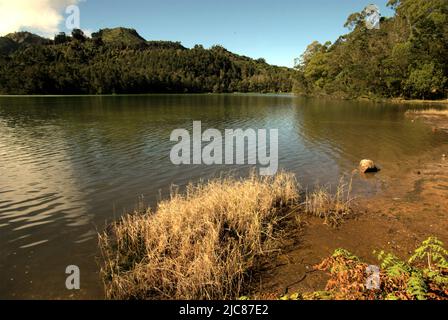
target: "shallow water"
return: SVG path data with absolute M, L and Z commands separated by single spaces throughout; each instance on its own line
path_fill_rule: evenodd
M 404 111 L 414 107 L 373 103 L 307 99 L 284 95 L 151 95 L 143 96 L 62 97 L 0 97 L 0 298 L 103 298 L 102 285 L 97 272 L 97 231 L 102 229 L 106 223 L 135 208 L 139 200 L 152 205 L 161 197 L 166 197 L 172 184 L 183 186 L 189 181 L 209 178 L 230 171 L 243 176 L 250 170 L 250 166 L 208 166 L 202 165 L 176 166 L 171 163 L 169 156 L 174 143 L 169 141 L 172 130 L 179 128 L 191 130 L 193 120 L 201 120 L 203 128 L 230 129 L 279 129 L 279 167 L 296 173 L 301 185 L 311 188 L 317 183 L 335 185 L 341 175 L 350 174 L 362 158 L 375 159 L 383 170 L 369 179 L 354 178 L 355 192 L 367 196 L 380 191 L 389 179 L 410 168 L 412 158 L 447 142 L 447 134 L 434 133 L 425 125 L 405 118 Z M 65 268 L 69 265 L 78 265 L 81 271 L 81 290 L 75 292 L 65 289 Z

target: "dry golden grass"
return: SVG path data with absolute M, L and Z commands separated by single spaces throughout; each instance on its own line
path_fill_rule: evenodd
M 444 116 L 448 116 L 448 109 L 427 109 L 425 110 L 410 110 L 406 112 L 407 114 L 412 115 L 427 115 Z
M 264 258 L 269 257 L 280 249 L 287 229 L 293 225 L 295 211 L 291 210 L 299 200 L 298 184 L 292 174 L 281 173 L 271 178 L 260 178 L 254 175 L 247 179 L 241 180 L 227 178 L 189 186 L 185 194 L 174 192 L 169 200 L 159 203 L 156 212 L 137 213 L 123 217 L 120 221 L 113 224 L 107 232 L 100 235 L 100 246 L 104 260 L 101 271 L 105 285 L 107 298 L 112 299 L 230 299 L 239 297 L 245 289 L 250 272 L 257 269 Z
M 342 177 L 336 189 L 336 193 L 332 193 L 329 188 L 323 187 L 318 187 L 312 192 L 306 194 L 306 199 L 304 204 L 305 212 L 321 218 L 325 219 L 325 223 L 332 225 L 338 225 L 344 217 L 352 213 L 351 204 L 353 200 L 351 196 L 352 186 L 352 179 L 347 183 Z

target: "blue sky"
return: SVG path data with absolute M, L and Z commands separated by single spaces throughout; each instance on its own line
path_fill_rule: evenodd
M 292 66 L 295 57 L 299 57 L 308 44 L 315 40 L 323 42 L 329 40 L 334 41 L 338 36 L 347 32 L 343 25 L 350 13 L 361 11 L 367 5 L 373 3 L 379 6 L 383 15 L 389 16 L 393 14 L 386 6 L 387 0 L 252 0 L 128 0 L 124 1 L 108 0 L 85 0 L 80 2 L 81 16 L 81 29 L 95 31 L 100 28 L 122 26 L 135 28 L 147 40 L 166 40 L 181 41 L 184 46 L 191 47 L 197 44 L 202 44 L 206 47 L 219 44 L 236 53 L 256 58 L 263 57 L 271 64 Z

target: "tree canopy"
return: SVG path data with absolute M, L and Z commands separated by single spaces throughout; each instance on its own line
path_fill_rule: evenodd
M 234 54 L 219 45 L 205 50 L 200 44 L 191 49 L 187 49 L 177 42 L 161 41 L 146 41 L 135 30 L 122 28 L 100 30 L 89 38 L 80 30 L 74 30 L 71 36 L 61 33 L 52 40 L 38 41 L 27 32 L 27 38 L 20 43 L 16 42 L 14 34 L 0 39 L 0 94 L 109 94 L 118 93 L 237 92 L 291 92 L 296 71 L 288 68 L 271 66 L 263 59 L 256 60 Z
M 421 99 L 439 99 L 448 97 L 448 0 L 390 0 L 388 5 L 395 10 L 394 17 L 380 19 L 380 28 L 369 28 L 365 21 L 369 15 L 368 10 L 351 14 L 344 25 L 351 31 L 334 41 L 322 44 L 316 41 L 310 44 L 297 63 L 296 69 L 272 66 L 263 59 L 253 59 L 235 54 L 218 45 L 206 50 L 201 44 L 188 49 L 178 42 L 162 41 L 147 41 L 134 30 L 124 28 L 104 29 L 92 34 L 92 38 L 87 38 L 81 30 L 74 30 L 71 35 L 61 33 L 52 40 L 45 39 L 27 32 L 16 33 L 0 38 L 0 94 L 80 94 L 202 92 L 294 92 L 311 95 L 327 95 L 349 98 L 365 97 L 374 98 L 386 98 L 397 97 Z
M 392 0 L 387 4 L 395 10 L 395 15 L 390 18 L 381 18 L 380 29 L 369 29 L 364 22 L 365 16 L 364 12 L 351 14 L 345 24 L 351 31 L 333 43 L 322 44 L 315 42 L 311 44 L 301 58 L 297 68 L 302 74 L 296 89 L 299 93 L 318 95 L 335 95 L 350 98 L 363 96 L 370 97 L 395 97 L 428 99 L 447 98 L 448 84 L 448 2 L 444 0 Z

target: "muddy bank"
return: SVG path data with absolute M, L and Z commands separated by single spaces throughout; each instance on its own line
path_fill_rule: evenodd
M 448 132 L 448 109 L 430 109 L 428 110 L 413 110 L 407 112 L 406 115 L 408 117 L 413 121 L 421 121 L 430 126 L 431 126 L 433 132 L 441 131 Z
M 313 271 L 313 266 L 332 254 L 337 248 L 344 248 L 352 252 L 368 263 L 377 264 L 378 262 L 372 251 L 377 250 L 384 250 L 395 254 L 400 257 L 405 258 L 424 240 L 430 236 L 435 236 L 444 242 L 448 244 L 448 158 L 441 156 L 448 153 L 448 142 L 445 147 L 435 150 L 430 154 L 426 154 L 415 159 L 415 165 L 402 176 L 394 178 L 386 189 L 380 194 L 368 199 L 357 199 L 355 207 L 355 214 L 337 228 L 329 226 L 323 224 L 321 219 L 305 216 L 300 236 L 300 242 L 297 247 L 281 255 L 275 262 L 275 267 L 267 270 L 259 276 L 259 286 L 256 293 L 262 297 L 272 297 L 284 294 L 288 292 L 309 292 L 323 290 L 328 279 L 327 275 L 318 271 Z

